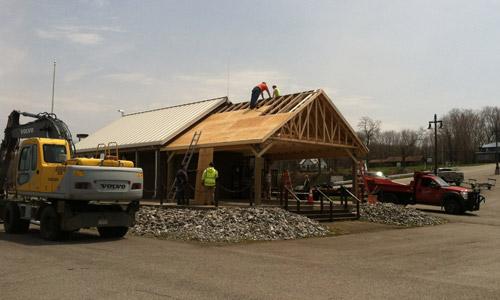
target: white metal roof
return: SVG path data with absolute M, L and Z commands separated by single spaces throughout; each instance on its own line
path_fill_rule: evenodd
M 92 134 L 75 145 L 78 152 L 86 152 L 95 150 L 98 144 L 102 143 L 117 142 L 120 149 L 147 146 L 163 145 L 180 133 L 207 115 L 222 104 L 228 101 L 226 97 L 212 99 L 142 112 L 127 114 Z

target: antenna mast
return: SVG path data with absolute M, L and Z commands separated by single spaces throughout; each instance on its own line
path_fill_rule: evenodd
M 54 111 L 54 97 L 55 83 L 55 79 L 56 65 L 56 61 L 54 58 L 53 71 L 53 76 L 52 93 L 51 109 L 51 113 L 55 112 Z

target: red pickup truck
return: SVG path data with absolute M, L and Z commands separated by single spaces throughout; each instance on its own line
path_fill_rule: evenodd
M 451 186 L 441 178 L 429 172 L 415 172 L 413 181 L 409 185 L 398 183 L 384 177 L 372 176 L 366 175 L 364 178 L 369 194 L 376 194 L 380 202 L 388 202 L 405 205 L 408 204 L 423 204 L 444 207 L 445 213 L 456 214 L 461 214 L 467 211 L 472 211 L 479 210 L 481 202 L 486 200 L 479 192 L 460 186 Z

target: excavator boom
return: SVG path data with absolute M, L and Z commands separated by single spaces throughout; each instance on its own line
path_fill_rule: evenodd
M 40 113 L 36 114 L 14 110 L 9 114 L 7 125 L 4 131 L 4 138 L 0 146 L 0 199 L 5 195 L 5 186 L 7 179 L 7 173 L 13 159 L 13 155 L 21 139 L 37 137 L 43 138 L 66 139 L 70 145 L 71 157 L 73 157 L 74 151 L 74 145 L 70 131 L 67 126 L 62 120 L 58 119 L 56 115 L 52 113 Z M 24 116 L 34 118 L 35 120 L 24 124 L 20 124 L 20 116 Z

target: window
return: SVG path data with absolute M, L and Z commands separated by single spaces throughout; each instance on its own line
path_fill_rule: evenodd
M 44 161 L 48 163 L 60 163 L 65 162 L 67 158 L 66 155 L 66 147 L 63 145 L 57 145 L 45 144 L 47 145 L 43 145 L 43 153 Z
M 421 185 L 425 187 L 431 187 L 433 184 L 433 180 L 429 178 L 423 178 L 422 181 Z
M 28 146 L 21 149 L 20 159 L 18 169 L 20 171 L 27 171 L 30 169 L 31 153 L 31 146 Z

